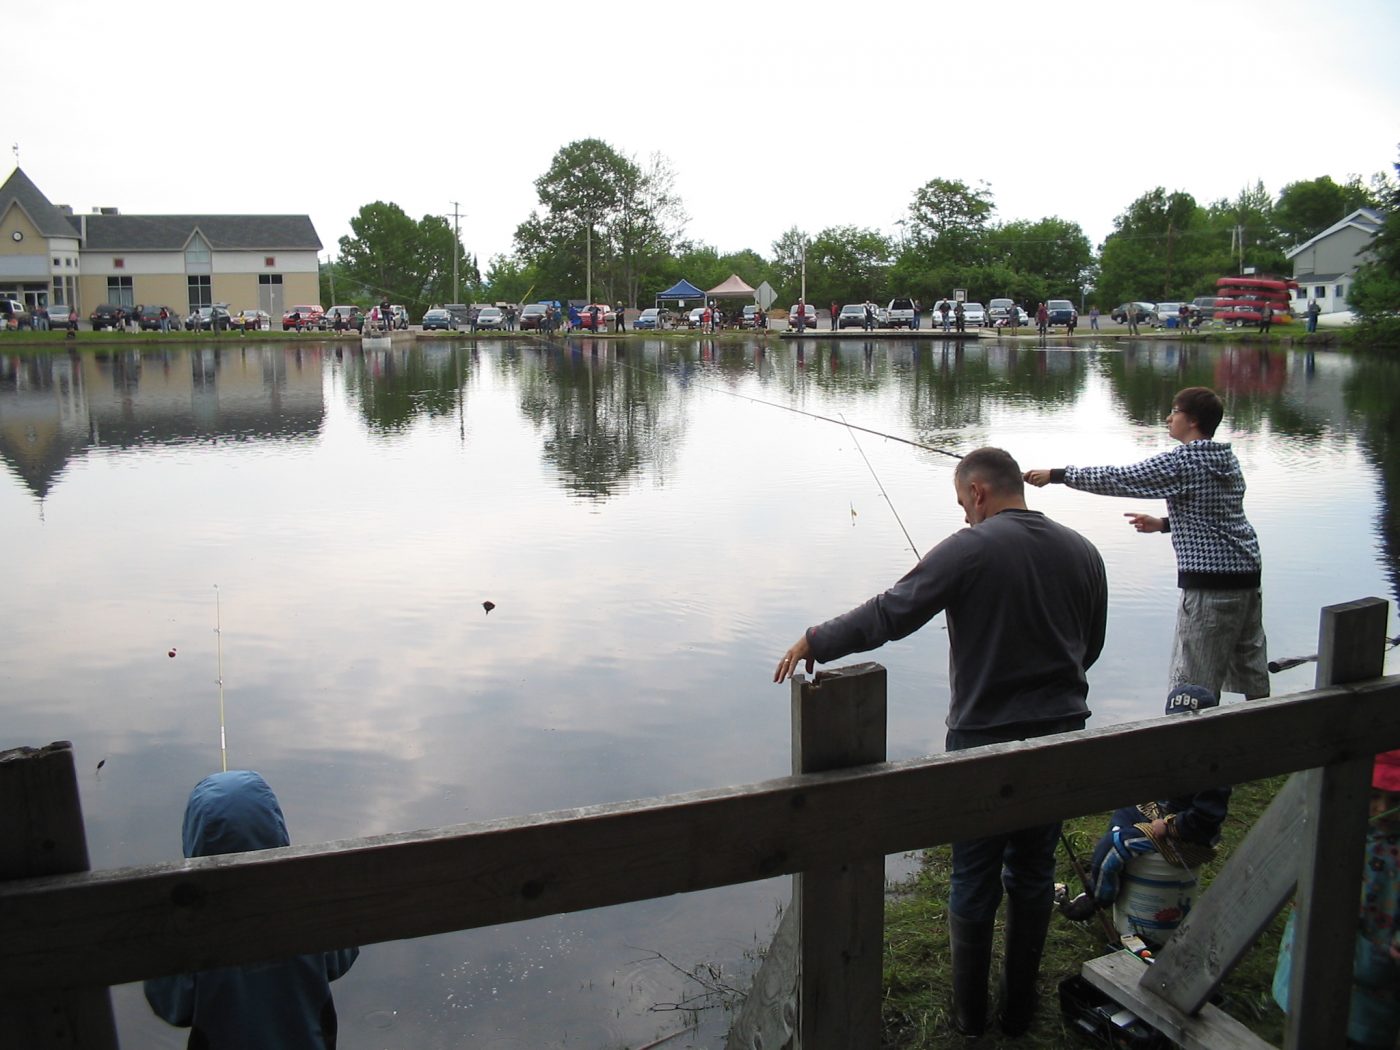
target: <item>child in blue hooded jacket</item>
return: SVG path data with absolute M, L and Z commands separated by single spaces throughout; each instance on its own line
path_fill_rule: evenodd
M 337 1037 L 337 1019 L 329 983 L 348 971 L 359 953 L 357 947 L 244 966 L 222 968 L 144 981 L 146 999 L 157 1014 L 172 1025 L 192 1028 L 187 1046 L 191 1050 L 335 1050 Z M 290 841 L 278 799 L 263 778 L 256 772 L 241 770 L 212 774 L 192 790 L 185 813 L 182 837 L 184 856 L 191 858 L 288 846 Z

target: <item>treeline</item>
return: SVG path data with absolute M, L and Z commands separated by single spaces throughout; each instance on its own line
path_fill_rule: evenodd
M 517 228 L 512 252 L 489 259 L 484 274 L 440 215 L 413 220 L 394 204 L 368 203 L 351 222 L 352 235 L 341 238 L 339 258 L 323 272 L 323 297 L 330 301 L 332 280 L 341 301 L 389 297 L 408 306 L 415 318 L 432 303 L 578 298 L 649 306 L 655 294 L 683 278 L 705 289 L 736 273 L 754 286 L 767 280 L 783 305 L 797 300 L 805 271 L 807 301 L 845 303 L 912 294 L 928 303 L 961 287 L 978 302 L 1005 296 L 1027 303 L 1053 298 L 1092 299 L 1105 308 L 1127 299 L 1178 300 L 1213 292 L 1216 277 L 1250 266 L 1261 272 L 1288 273 L 1285 252 L 1363 205 L 1395 208 L 1397 181 L 1386 174 L 1338 183 L 1327 176 L 1287 185 L 1273 197 L 1260 182 L 1232 199 L 1201 205 L 1189 193 L 1155 188 L 1127 205 L 1097 253 L 1077 223 L 1060 217 L 997 222 L 991 187 L 935 177 L 915 190 L 896 237 L 872 228 L 841 226 L 810 232 L 794 227 L 777 238 L 766 255 L 753 248 L 724 254 L 685 235 L 687 218 L 668 161 L 658 153 L 645 161 L 625 156 L 599 139 L 585 139 L 564 145 L 535 183 L 539 204 Z

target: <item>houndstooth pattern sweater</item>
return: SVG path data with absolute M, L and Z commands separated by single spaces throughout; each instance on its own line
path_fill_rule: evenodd
M 1242 507 L 1246 486 L 1241 467 L 1229 444 L 1210 440 L 1192 441 L 1128 467 L 1068 467 L 1051 472 L 1051 480 L 1077 489 L 1109 496 L 1165 499 L 1168 512 L 1165 526 L 1171 537 L 1178 565 L 1178 586 L 1183 589 L 1214 590 L 1259 588 L 1262 562 L 1257 536 Z

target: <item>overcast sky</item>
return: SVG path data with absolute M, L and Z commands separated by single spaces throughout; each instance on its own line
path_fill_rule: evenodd
M 728 252 L 750 247 L 767 256 L 782 231 L 853 224 L 895 234 L 916 188 L 935 176 L 990 184 L 1000 221 L 1056 216 L 1079 223 L 1096 246 L 1131 200 L 1159 185 L 1209 204 L 1261 179 L 1272 194 L 1293 180 L 1390 171 L 1400 153 L 1400 4 L 1393 0 L 1132 3 L 999 1 L 964 6 L 921 3 L 712 2 L 697 6 L 609 0 L 594 4 L 363 3 L 314 0 L 217 4 L 135 0 L 120 8 L 80 0 L 25 8 L 22 31 L 0 65 L 0 96 L 11 100 L 9 129 L 23 168 L 54 203 L 135 213 L 308 213 L 329 255 L 363 203 L 393 201 L 415 218 L 461 206 L 463 243 L 481 261 L 511 250 L 514 229 L 537 204 L 533 184 L 562 144 L 592 135 L 640 161 L 664 153 L 689 217 L 686 236 Z

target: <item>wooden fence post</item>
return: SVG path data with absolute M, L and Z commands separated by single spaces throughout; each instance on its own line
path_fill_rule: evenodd
M 797 910 L 799 930 L 798 1043 L 799 1050 L 838 1050 L 879 1046 L 883 941 L 884 857 L 857 858 L 836 867 L 805 871 L 794 877 L 793 906 Z M 881 762 L 886 760 L 887 701 L 885 668 L 877 663 L 863 663 L 819 674 L 814 683 L 795 677 L 791 691 L 793 774 L 814 773 Z
M 1363 753 L 1347 760 L 1297 774 L 1305 780 L 1304 801 L 1306 820 L 1301 846 L 1288 1022 L 1284 1050 L 1344 1045 L 1350 1001 L 1351 971 L 1357 928 L 1358 894 L 1362 871 L 1373 757 Z M 1389 604 L 1375 597 L 1323 608 L 1321 621 L 1316 686 L 1323 688 L 1382 676 Z
M 71 744 L 65 740 L 38 749 L 26 747 L 0 752 L 0 881 L 88 871 L 89 863 Z M 108 988 L 65 988 L 39 993 L 25 992 L 23 997 L 0 997 L 0 1043 L 32 1050 L 117 1050 L 118 1044 Z

